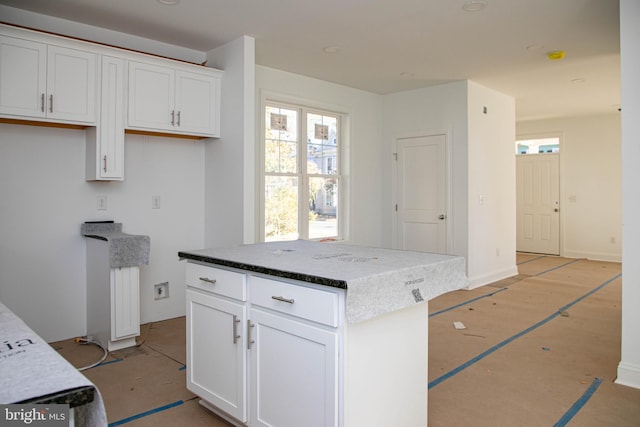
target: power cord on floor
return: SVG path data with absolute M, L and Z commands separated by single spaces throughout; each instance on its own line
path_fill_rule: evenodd
M 103 362 L 108 357 L 108 352 L 99 342 L 95 341 L 90 337 L 78 337 L 73 340 L 77 343 L 84 345 L 93 344 L 97 346 L 102 349 L 104 354 L 101 359 L 97 362 L 90 365 L 84 367 L 78 368 L 78 371 L 83 371 L 97 366 Z

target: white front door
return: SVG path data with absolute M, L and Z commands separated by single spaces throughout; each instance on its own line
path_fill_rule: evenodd
M 529 154 L 516 156 L 517 212 L 517 241 L 516 250 L 520 252 L 529 252 L 554 255 L 560 255 L 559 232 L 559 156 L 556 152 L 546 154 Z
M 396 196 L 397 200 L 396 215 L 395 245 L 397 249 L 436 253 L 447 253 L 446 224 L 447 182 L 446 135 L 431 135 L 408 138 L 400 138 L 396 140 L 396 156 L 397 160 L 396 175 Z

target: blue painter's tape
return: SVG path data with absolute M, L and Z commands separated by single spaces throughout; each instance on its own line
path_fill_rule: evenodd
M 610 279 L 568 304 L 562 307 L 546 318 L 540 321 L 528 328 L 508 338 L 485 351 L 459 366 L 432 381 L 428 385 L 428 389 L 432 388 L 462 371 L 472 365 L 517 339 L 542 326 L 561 314 L 560 312 L 568 310 L 569 308 L 593 294 L 620 277 L 622 274 L 618 274 Z
M 593 395 L 602 382 L 602 379 L 596 377 L 589 387 L 583 394 L 572 406 L 554 425 L 554 427 L 562 427 L 566 426 L 569 421 L 577 414 Z
M 498 293 L 509 289 L 505 287 L 490 293 L 471 299 L 467 301 L 436 312 L 429 314 L 428 318 L 429 317 L 432 317 L 443 313 L 460 307 L 474 302 L 487 297 L 492 296 Z
M 517 263 L 517 265 L 521 265 L 537 260 L 544 258 L 546 258 L 546 256 L 544 254 L 543 256 L 539 256 L 522 262 L 521 263 Z
M 114 427 L 122 425 L 150 415 L 170 409 L 174 407 L 182 405 L 184 402 L 181 400 L 174 402 L 139 414 L 108 424 L 108 427 Z
M 95 366 L 97 367 L 111 364 L 121 362 L 125 359 L 120 358 L 109 361 L 103 362 Z
M 575 259 L 573 260 L 555 267 L 549 269 L 538 273 L 532 276 L 535 277 L 536 277 L 561 268 L 579 261 L 581 261 L 581 259 Z

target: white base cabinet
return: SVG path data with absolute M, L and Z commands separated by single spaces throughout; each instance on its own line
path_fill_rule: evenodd
M 256 341 L 250 349 L 251 358 L 250 362 L 251 372 L 250 380 L 251 426 L 282 426 L 329 427 L 338 425 L 337 401 L 338 397 L 338 371 L 337 367 L 338 351 L 338 334 L 334 331 L 329 331 L 258 309 L 252 309 L 250 313 L 252 332 L 252 339 Z
M 139 266 L 129 267 L 111 268 L 109 264 L 109 242 L 91 238 L 87 238 L 87 322 L 87 336 L 90 336 L 109 351 L 118 350 L 136 345 L 136 337 L 140 335 L 139 294 Z
M 265 427 L 386 427 L 393 425 L 408 427 L 423 427 L 427 425 L 427 304 L 420 304 L 355 324 L 345 323 L 345 290 L 212 266 L 189 260 L 187 264 L 187 388 L 202 398 L 201 404 L 238 426 Z
M 226 413 L 243 422 L 247 421 L 245 388 L 247 373 L 246 354 L 243 337 L 246 329 L 246 309 L 244 304 L 228 300 L 189 288 L 187 296 L 187 361 L 188 389 L 219 408 Z

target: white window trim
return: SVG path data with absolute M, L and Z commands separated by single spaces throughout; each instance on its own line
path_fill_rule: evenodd
M 340 141 L 339 164 L 340 187 L 338 205 L 338 240 L 345 241 L 349 240 L 350 202 L 351 198 L 350 183 L 350 149 L 350 114 L 349 109 L 343 107 L 290 96 L 268 91 L 260 90 L 260 101 L 257 112 L 258 118 L 257 143 L 256 168 L 259 172 L 256 177 L 257 187 L 256 196 L 258 211 L 256 229 L 257 233 L 256 241 L 265 242 L 265 196 L 264 191 L 265 187 L 264 152 L 265 148 L 264 144 L 266 136 L 265 109 L 268 104 L 278 104 L 306 110 L 312 112 L 328 112 L 340 116 Z M 301 226 L 308 227 L 307 221 L 300 221 Z

